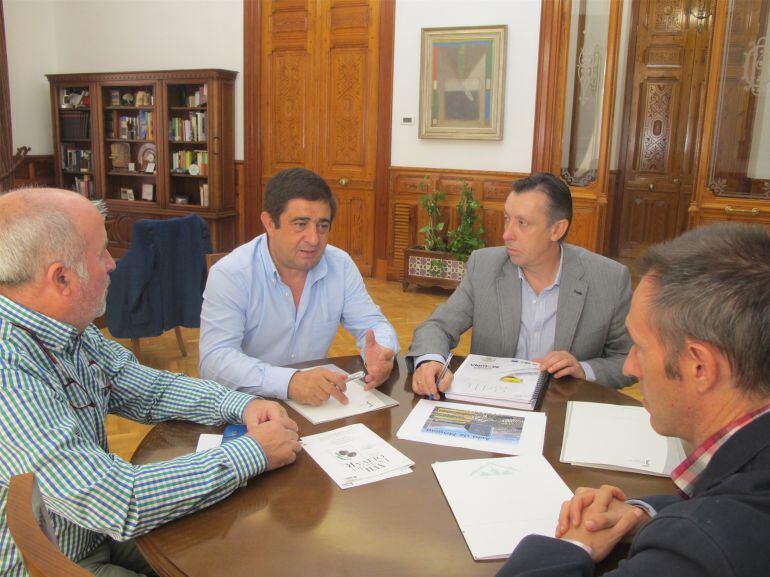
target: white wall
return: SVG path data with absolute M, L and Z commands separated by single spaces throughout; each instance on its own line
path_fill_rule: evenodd
M 14 152 L 17 147 L 26 145 L 32 148 L 30 154 L 37 155 L 52 154 L 51 116 L 49 94 L 49 86 L 44 74 L 56 72 L 56 32 L 51 2 L 45 1 L 23 0 L 4 0 L 3 4 L 8 62 Z
M 52 150 L 48 86 L 43 73 L 107 72 L 199 68 L 222 68 L 238 71 L 235 88 L 235 158 L 243 159 L 243 0 L 4 0 L 5 21 L 8 45 L 14 144 L 32 144 L 34 154 L 51 154 Z
M 397 166 L 523 172 L 531 171 L 538 59 L 541 1 L 537 0 L 398 0 L 396 8 L 396 25 L 394 55 L 393 117 L 391 164 Z M 421 27 L 474 26 L 508 24 L 503 139 L 498 141 L 418 139 Z M 401 121 L 404 116 L 412 116 L 414 125 L 402 125 Z

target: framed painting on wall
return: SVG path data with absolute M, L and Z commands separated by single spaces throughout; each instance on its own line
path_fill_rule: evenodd
M 507 25 L 494 26 L 451 28 L 422 28 L 419 138 L 497 140 L 502 140 L 502 129 L 506 40 Z

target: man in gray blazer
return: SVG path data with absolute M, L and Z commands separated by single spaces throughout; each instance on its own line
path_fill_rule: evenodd
M 622 367 L 631 345 L 624 324 L 631 297 L 631 282 L 628 269 L 621 264 L 581 248 L 563 243 L 572 219 L 571 193 L 565 183 L 551 174 L 537 173 L 515 182 L 505 204 L 504 246 L 477 250 L 470 256 L 463 281 L 446 303 L 439 306 L 428 320 L 416 328 L 407 358 L 409 369 L 414 370 L 413 387 L 415 393 L 434 396 L 450 387 L 453 375 L 447 370 L 440 383 L 435 383 L 444 360 L 466 330 L 473 328 L 471 347 L 473 353 L 535 360 L 556 378 L 567 376 L 591 380 L 618 389 L 631 383 L 622 373 Z

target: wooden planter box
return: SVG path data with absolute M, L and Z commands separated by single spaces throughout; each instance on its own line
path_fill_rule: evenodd
M 415 284 L 419 286 L 435 286 L 452 289 L 457 288 L 465 273 L 465 263 L 459 260 L 450 253 L 423 250 L 419 249 L 405 249 L 404 254 L 404 271 L 402 283 L 403 290 L 407 289 L 410 284 Z

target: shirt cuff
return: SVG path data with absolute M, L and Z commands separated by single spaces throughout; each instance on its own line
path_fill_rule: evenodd
M 437 354 L 426 354 L 416 358 L 414 362 L 414 367 L 416 371 L 418 366 L 424 362 L 431 361 L 435 361 L 443 364 L 445 362 L 445 358 L 441 355 Z
M 241 437 L 220 445 L 218 450 L 222 451 L 231 463 L 239 486 L 243 486 L 251 478 L 265 471 L 267 467 L 267 459 L 263 450 L 257 441 L 251 437 L 245 435 Z
M 593 552 L 591 547 L 579 541 L 562 537 L 560 540 L 570 543 L 581 548 L 593 559 Z
M 242 423 L 242 418 L 244 410 L 248 403 L 254 400 L 254 396 L 245 393 L 228 390 L 220 403 L 219 410 L 222 420 L 227 423 Z
M 288 398 L 288 386 L 291 379 L 299 369 L 274 366 L 270 366 L 265 371 L 263 379 L 263 384 L 259 391 L 260 396 L 280 399 L 285 400 Z
M 590 365 L 586 362 L 581 361 L 579 364 L 583 368 L 585 375 L 585 380 L 592 382 L 596 382 L 596 376 L 594 371 Z
M 639 508 L 646 512 L 650 518 L 656 517 L 657 513 L 656 509 L 650 505 L 650 504 L 638 499 L 630 499 L 625 501 L 625 503 Z

